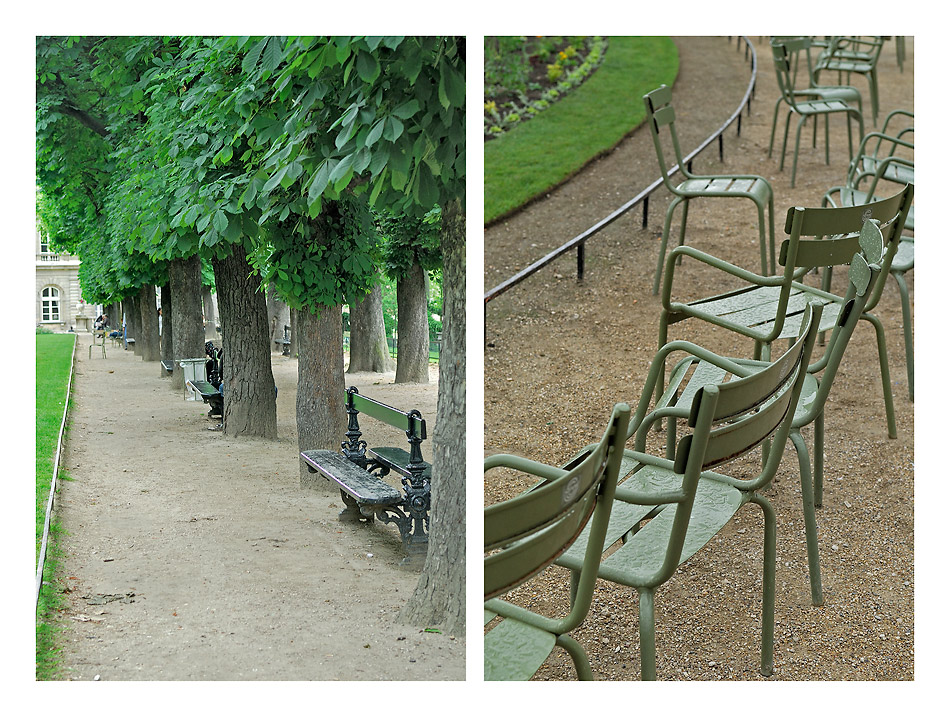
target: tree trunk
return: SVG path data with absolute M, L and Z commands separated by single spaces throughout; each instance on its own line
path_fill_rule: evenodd
M 289 320 L 290 328 L 290 356 L 297 356 L 299 352 L 297 345 L 297 310 L 291 308 L 290 313 L 290 322 Z
M 427 314 L 427 297 L 425 272 L 417 261 L 413 263 L 407 275 L 397 281 L 397 305 L 398 309 L 397 328 L 398 340 L 395 383 L 428 383 L 429 336 Z
M 258 290 L 258 283 L 251 274 L 244 248 L 236 244 L 228 258 L 212 259 L 222 328 L 222 364 L 224 404 L 223 432 L 231 436 L 253 436 L 277 439 L 277 429 L 275 383 L 271 366 L 265 296 Z
M 400 612 L 399 622 L 421 626 L 441 625 L 449 634 L 464 635 L 466 618 L 465 611 L 466 522 L 465 517 L 466 354 L 465 347 L 465 218 L 457 199 L 443 209 L 441 236 L 443 259 L 443 294 L 444 310 L 437 415 L 432 441 L 433 476 L 428 550 L 423 570 L 415 590 Z
M 202 286 L 202 296 L 203 316 L 205 327 L 205 336 L 207 337 L 210 329 L 212 337 L 215 333 L 217 320 L 214 297 L 210 288 L 206 286 Z
M 167 280 L 161 288 L 161 310 L 160 333 L 161 359 L 165 361 L 173 362 L 172 339 L 171 294 Z M 161 366 L 160 373 L 162 378 L 170 376 L 165 369 Z
M 127 333 L 127 339 L 135 339 L 133 346 L 133 353 L 138 356 L 141 352 L 139 345 L 139 339 L 141 320 L 140 303 L 138 295 L 133 295 L 128 298 L 126 311 Z
M 381 287 L 378 283 L 370 293 L 358 301 L 350 302 L 350 344 L 348 373 L 365 372 L 385 373 L 393 370 L 393 362 L 389 355 L 382 309 L 382 294 Z
M 144 361 L 159 361 L 161 353 L 158 325 L 158 316 L 155 298 L 155 285 L 146 284 L 140 288 L 138 299 L 140 314 L 140 335 L 136 341 L 136 346 L 141 356 Z
M 296 415 L 299 450 L 324 449 L 338 450 L 346 427 L 344 396 L 345 388 L 343 366 L 342 325 L 342 306 L 322 308 L 319 318 L 305 309 L 296 312 L 295 334 L 299 352 Z M 327 491 L 328 481 L 310 472 L 301 462 L 301 486 Z
M 174 366 L 173 373 L 173 388 L 181 392 L 184 386 L 183 371 L 178 361 L 184 359 L 205 357 L 201 299 L 201 265 L 199 257 L 196 255 L 188 259 L 177 259 L 169 262 L 170 323 Z

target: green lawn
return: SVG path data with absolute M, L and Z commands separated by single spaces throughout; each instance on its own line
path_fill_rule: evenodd
M 646 114 L 641 96 L 662 84 L 672 85 L 678 72 L 678 55 L 674 44 L 669 37 L 611 37 L 604 62 L 585 83 L 536 117 L 485 143 L 484 149 L 485 197 L 485 223 L 491 223 L 572 176 L 592 159 L 612 148 L 643 121 Z
M 73 349 L 76 338 L 74 334 L 37 334 L 36 339 L 36 554 L 38 558 L 55 457 L 64 408 L 68 399 L 67 390 Z M 62 600 L 60 591 L 43 589 L 41 593 L 37 610 L 36 635 L 36 679 L 51 679 L 56 669 L 56 655 L 52 624 L 49 617 Z M 45 581 L 52 581 L 58 565 L 59 552 L 56 542 L 58 527 L 55 523 L 51 526 L 44 577 Z

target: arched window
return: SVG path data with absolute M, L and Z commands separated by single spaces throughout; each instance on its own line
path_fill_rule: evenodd
M 41 316 L 41 320 L 45 322 L 47 321 L 54 322 L 60 321 L 60 291 L 57 287 L 48 286 L 43 289 L 41 295 L 42 299 Z

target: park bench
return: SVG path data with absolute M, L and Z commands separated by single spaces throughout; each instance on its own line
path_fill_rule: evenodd
M 215 347 L 212 342 L 208 340 L 205 344 L 206 355 L 209 357 L 205 365 L 207 380 L 193 379 L 186 381 L 186 386 L 201 396 L 204 402 L 210 405 L 209 417 L 216 418 L 223 418 L 223 395 L 220 389 L 222 381 L 222 349 Z
M 161 364 L 165 372 L 170 375 L 173 373 L 174 366 L 174 362 L 169 360 L 161 360 Z
M 431 465 L 422 459 L 421 443 L 427 437 L 425 421 L 418 410 L 405 412 L 359 394 L 355 386 L 346 390 L 347 429 L 341 452 L 326 449 L 302 451 L 300 455 L 310 472 L 321 474 L 339 487 L 345 507 L 340 516 L 341 520 L 373 522 L 374 518 L 397 526 L 409 560 L 425 553 L 427 548 L 430 499 Z M 359 419 L 360 413 L 405 431 L 409 444 L 409 451 L 396 447 L 369 447 L 361 438 Z M 403 488 L 402 493 L 381 478 L 391 473 L 399 475 Z

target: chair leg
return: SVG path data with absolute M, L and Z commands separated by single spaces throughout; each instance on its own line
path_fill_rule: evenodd
M 688 217 L 689 199 L 688 197 L 683 199 L 682 204 L 683 208 L 679 234 L 678 246 L 683 246 L 685 242 L 685 234 Z M 677 258 L 677 266 L 682 265 L 682 258 L 681 256 Z
M 814 424 L 814 475 L 813 479 L 814 487 L 814 499 L 816 508 L 821 508 L 823 504 L 823 470 L 824 456 L 823 452 L 824 446 L 824 415 L 822 410 L 816 417 Z
M 672 220 L 676 207 L 683 199 L 677 196 L 671 203 L 666 214 L 659 253 L 653 288 L 653 295 L 657 294 L 661 278 Z
M 656 680 L 655 616 L 654 605 L 654 593 L 652 589 L 644 589 L 639 591 L 639 626 L 641 661 L 641 681 Z
M 878 317 L 870 313 L 866 313 L 861 317 L 874 325 L 877 338 L 878 348 L 887 421 L 888 432 L 889 438 L 897 438 L 897 433 L 888 363 L 884 328 Z
M 788 136 L 790 127 L 790 122 L 792 113 L 790 111 L 786 118 L 785 130 L 783 137 L 782 152 L 780 162 L 779 171 L 783 171 L 785 158 L 787 147 Z
M 907 372 L 909 392 L 909 397 L 912 402 L 914 401 L 914 360 L 913 337 L 912 319 L 908 288 L 902 272 L 894 272 L 893 275 L 898 284 L 901 299 L 902 313 L 905 344 L 905 356 L 907 367 Z
M 782 102 L 781 97 L 776 103 L 774 108 L 773 115 L 772 126 L 770 136 L 770 141 L 768 155 L 770 159 L 772 157 L 772 153 L 776 129 L 777 127 L 777 119 L 780 106 Z
M 800 142 L 800 138 L 802 126 L 806 119 L 806 117 L 802 116 L 797 126 L 795 147 L 794 151 L 792 173 L 790 186 L 794 189 L 797 169 L 797 163 L 799 154 Z
M 798 454 L 804 519 L 806 536 L 806 543 L 812 601 L 813 605 L 820 606 L 824 603 L 821 583 L 817 528 L 817 522 L 815 513 L 813 487 L 810 464 L 807 448 L 799 429 L 793 429 L 789 436 Z
M 777 528 L 775 511 L 769 502 L 763 496 L 755 495 L 750 499 L 762 508 L 765 521 L 764 542 L 761 655 L 760 673 L 767 678 L 772 675 L 774 670 L 774 629 L 775 605 L 776 549 Z
M 571 657 L 577 671 L 579 680 L 594 680 L 594 678 L 588 657 L 582 646 L 574 639 L 566 635 L 558 635 L 556 639 L 556 644 L 566 650 Z

